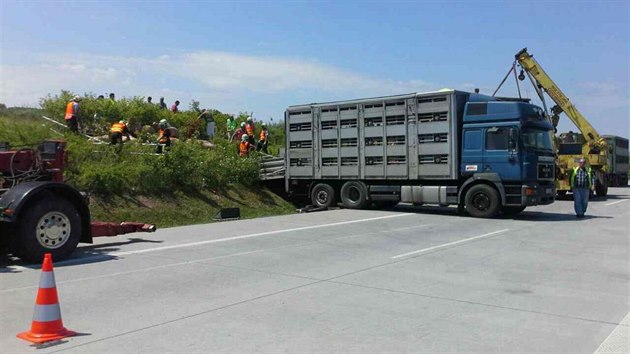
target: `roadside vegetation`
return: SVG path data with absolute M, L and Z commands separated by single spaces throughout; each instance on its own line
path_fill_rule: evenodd
M 231 143 L 223 136 L 228 115 L 212 110 L 217 126 L 217 136 L 213 140 L 214 148 L 204 147 L 201 139 L 205 138 L 205 122 L 198 120 L 198 104 L 193 102 L 189 109 L 176 114 L 147 103 L 141 98 L 120 99 L 115 102 L 86 95 L 82 97 L 79 119 L 85 132 L 92 136 L 105 136 L 113 122 L 125 119 L 140 138 L 126 143 L 122 150 L 109 146 L 106 139 L 101 143 L 88 141 L 85 137 L 69 133 L 66 128 L 40 118 L 44 115 L 62 123 L 66 103 L 75 95 L 65 91 L 59 95 L 45 97 L 41 102 L 42 109 L 0 107 L 0 141 L 8 142 L 12 149 L 34 147 L 45 139 L 63 139 L 67 141 L 68 163 L 65 173 L 66 182 L 91 195 L 91 212 L 95 220 L 112 221 L 138 221 L 154 223 L 161 227 L 210 222 L 219 209 L 225 207 L 239 207 L 243 218 L 294 212 L 293 206 L 258 184 L 259 156 L 243 159 L 238 157 L 235 143 Z M 166 154 L 154 154 L 155 147 L 149 144 L 158 139 L 151 125 L 163 118 L 180 131 L 180 138 Z M 270 152 L 277 152 L 284 137 L 281 123 L 271 124 Z M 247 117 L 243 114 L 238 117 L 239 123 Z

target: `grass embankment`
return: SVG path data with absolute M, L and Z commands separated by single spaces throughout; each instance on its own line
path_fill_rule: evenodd
M 177 192 L 170 196 L 119 196 L 104 199 L 100 197 L 92 197 L 90 207 L 93 220 L 118 222 L 123 221 L 133 221 L 157 224 L 160 228 L 193 224 L 210 223 L 220 208 L 233 207 L 240 208 L 242 218 L 251 218 L 276 215 L 290 214 L 295 212 L 295 207 L 264 187 L 253 191 L 235 186 L 229 186 L 217 192 L 205 191 L 190 193 Z
M 0 140 L 9 142 L 12 148 L 34 146 L 47 138 L 62 138 L 67 141 L 68 165 L 65 174 L 66 182 L 91 195 L 91 209 L 93 220 L 110 221 L 136 221 L 156 224 L 160 227 L 167 227 L 212 222 L 215 215 L 220 208 L 237 207 L 241 209 L 241 218 L 248 218 L 293 213 L 293 206 L 258 183 L 257 179 L 259 167 L 257 158 L 241 159 L 236 154 L 234 146 L 218 139 L 215 149 L 205 149 L 193 138 L 174 144 L 170 152 L 160 155 L 154 154 L 152 146 L 144 146 L 138 142 L 126 144 L 121 152 L 105 144 L 96 145 L 81 137 L 66 132 L 64 128 L 37 118 L 42 112 L 38 110 L 29 110 L 19 116 L 12 112 L 0 114 Z

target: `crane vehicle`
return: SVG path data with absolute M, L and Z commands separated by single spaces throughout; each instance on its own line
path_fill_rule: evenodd
M 556 188 L 559 195 L 565 194 L 570 190 L 569 177 L 580 158 L 585 158 L 593 171 L 595 182 L 595 192 L 600 196 L 606 196 L 608 189 L 606 174 L 609 169 L 608 161 L 609 147 L 605 138 L 599 135 L 595 129 L 544 70 L 540 64 L 528 53 L 527 48 L 523 48 L 515 56 L 516 61 L 522 70 L 518 78 L 524 81 L 526 73 L 544 105 L 545 100 L 543 95 L 543 91 L 557 104 L 551 108 L 551 120 L 555 129 L 558 123 L 560 114 L 564 112 L 567 117 L 576 125 L 582 136 L 575 137 L 565 134 L 555 139 L 555 143 L 558 156 L 556 179 Z
M 0 242 L 9 253 L 33 263 L 41 262 L 45 253 L 52 253 L 54 260 L 61 260 L 71 255 L 79 242 L 92 243 L 93 237 L 110 236 L 135 232 L 152 232 L 156 230 L 156 225 L 130 222 L 117 223 L 105 222 L 92 222 L 88 206 L 88 198 L 74 188 L 64 183 L 63 172 L 66 161 L 65 142 L 60 140 L 47 140 L 36 149 L 25 148 L 11 151 L 7 143 L 0 144 Z
M 528 206 L 549 204 L 555 201 L 554 174 L 553 128 L 546 118 L 542 109 L 521 100 L 507 100 L 474 93 L 445 89 L 440 91 L 322 103 L 313 103 L 288 107 L 285 113 L 286 135 L 286 149 L 284 168 L 285 189 L 289 195 L 309 197 L 315 207 L 328 207 L 340 201 L 345 207 L 359 209 L 371 204 L 386 205 L 401 202 L 420 204 L 455 205 L 472 216 L 489 218 L 501 214 L 517 214 Z M 274 165 L 268 165 L 268 171 L 274 171 Z

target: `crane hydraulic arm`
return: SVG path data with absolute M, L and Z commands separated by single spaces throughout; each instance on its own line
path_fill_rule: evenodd
M 588 121 L 578 110 L 564 93 L 560 89 L 534 58 L 527 52 L 527 48 L 524 48 L 515 55 L 516 60 L 525 71 L 533 76 L 539 88 L 542 88 L 550 96 L 557 106 L 552 108 L 552 122 L 554 126 L 557 126 L 560 113 L 564 112 L 567 116 L 577 127 L 583 135 L 588 145 L 589 149 L 588 154 L 598 154 L 601 152 L 607 153 L 607 144 L 606 140 L 602 138 Z

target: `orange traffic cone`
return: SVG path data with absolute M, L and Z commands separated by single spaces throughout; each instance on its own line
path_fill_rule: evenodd
M 51 253 L 47 253 L 44 258 L 42 269 L 31 328 L 30 331 L 19 333 L 16 337 L 35 343 L 41 343 L 56 340 L 75 335 L 76 333 L 68 330 L 63 326 L 54 275 Z

